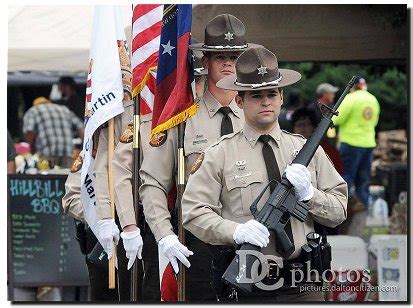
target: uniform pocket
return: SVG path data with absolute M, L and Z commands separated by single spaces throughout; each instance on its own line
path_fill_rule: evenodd
M 232 213 L 235 217 L 246 216 L 251 215 L 250 208 L 252 201 L 253 203 L 252 189 L 254 185 L 258 185 L 263 182 L 263 177 L 260 171 L 247 171 L 242 173 L 231 175 L 226 176 L 225 179 L 226 184 L 229 195 L 229 200 L 231 204 Z

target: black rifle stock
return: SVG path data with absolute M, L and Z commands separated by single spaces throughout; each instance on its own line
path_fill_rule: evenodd
M 251 212 L 255 219 L 272 231 L 276 238 L 277 246 L 277 250 L 285 260 L 296 250 L 294 244 L 288 236 L 285 230 L 286 225 L 292 216 L 302 222 L 306 220 L 308 212 L 308 208 L 307 204 L 298 200 L 293 187 L 286 177 L 284 172 L 281 181 L 276 186 L 269 198 L 258 212 L 257 205 L 270 184 L 266 186 L 250 207 Z M 251 270 L 254 263 L 258 258 L 252 254 L 247 254 L 248 251 L 253 251 L 260 252 L 261 248 L 245 242 L 241 247 L 222 277 L 225 281 L 245 292 L 251 292 L 256 282 L 251 274 Z M 356 78 L 354 75 L 347 85 L 337 102 L 332 109 L 330 107 L 324 106 L 328 111 L 324 112 L 321 110 L 323 117 L 319 124 L 311 136 L 306 142 L 292 162 L 308 166 L 326 132 L 332 125 L 331 119 L 333 115 L 337 115 L 337 109 L 348 92 L 354 85 Z M 239 253 L 245 255 L 245 263 L 240 264 Z M 243 280 L 247 277 L 249 281 Z

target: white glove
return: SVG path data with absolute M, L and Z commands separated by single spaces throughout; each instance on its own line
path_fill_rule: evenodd
M 260 247 L 262 248 L 267 246 L 269 242 L 269 238 L 270 234 L 267 228 L 263 225 L 257 221 L 252 219 L 243 224 L 239 224 L 236 228 L 233 237 L 234 241 L 238 244 L 242 244 L 246 242 Z
M 287 166 L 286 170 L 285 170 L 287 178 L 294 187 L 295 188 L 295 192 L 300 202 L 301 201 L 308 201 L 313 197 L 314 191 L 311 181 L 311 175 L 307 168 L 303 165 L 299 164 L 292 164 Z
M 123 240 L 123 242 L 124 248 L 126 252 L 126 256 L 129 260 L 127 266 L 127 270 L 129 270 L 132 266 L 135 261 L 137 255 L 139 259 L 142 259 L 142 253 L 143 241 L 138 228 L 136 231 L 128 232 L 122 232 L 120 235 Z
M 114 241 L 116 246 L 118 244 L 119 240 L 119 230 L 114 220 L 115 219 L 102 219 L 97 222 L 97 224 L 99 228 L 99 238 L 103 248 L 107 254 L 109 260 L 112 256 L 112 246 L 113 246 L 112 242 Z
M 179 268 L 177 260 L 178 259 L 187 267 L 189 268 L 191 264 L 186 257 L 188 257 L 194 253 L 188 249 L 188 248 L 179 242 L 178 238 L 175 234 L 166 236 L 159 241 L 158 245 L 159 249 L 162 253 L 170 262 L 176 274 L 179 272 Z

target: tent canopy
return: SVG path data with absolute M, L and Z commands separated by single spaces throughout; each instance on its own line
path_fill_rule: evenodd
M 56 5 L 52 6 L 9 6 L 8 27 L 8 71 L 86 71 L 88 66 L 88 62 L 92 30 L 94 6 L 77 6 Z M 121 6 L 121 10 L 124 27 L 130 26 L 132 12 L 131 11 L 131 6 Z M 130 36 L 129 31 L 125 33 Z
M 193 13 L 192 32 L 194 37 L 200 41 L 204 39 L 204 28 L 207 22 L 218 14 L 227 13 L 235 15 L 245 23 L 247 30 L 247 40 L 261 44 L 275 52 L 280 61 L 364 61 L 368 60 L 385 61 L 406 61 L 408 50 L 407 5 L 193 5 Z M 64 71 L 75 72 L 87 70 L 93 18 L 93 6 L 78 6 L 56 5 L 54 6 L 9 6 L 8 31 L 8 71 Z M 130 38 L 131 6 L 121 6 L 126 36 Z

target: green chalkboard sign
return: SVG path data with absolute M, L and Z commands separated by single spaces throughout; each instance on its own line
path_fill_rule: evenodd
M 10 175 L 8 179 L 8 239 L 9 283 L 13 286 L 75 286 L 88 285 L 88 278 L 85 258 L 80 252 L 79 246 L 75 238 L 75 225 L 73 219 L 63 214 L 61 201 L 65 191 L 64 185 L 67 177 L 66 175 Z

